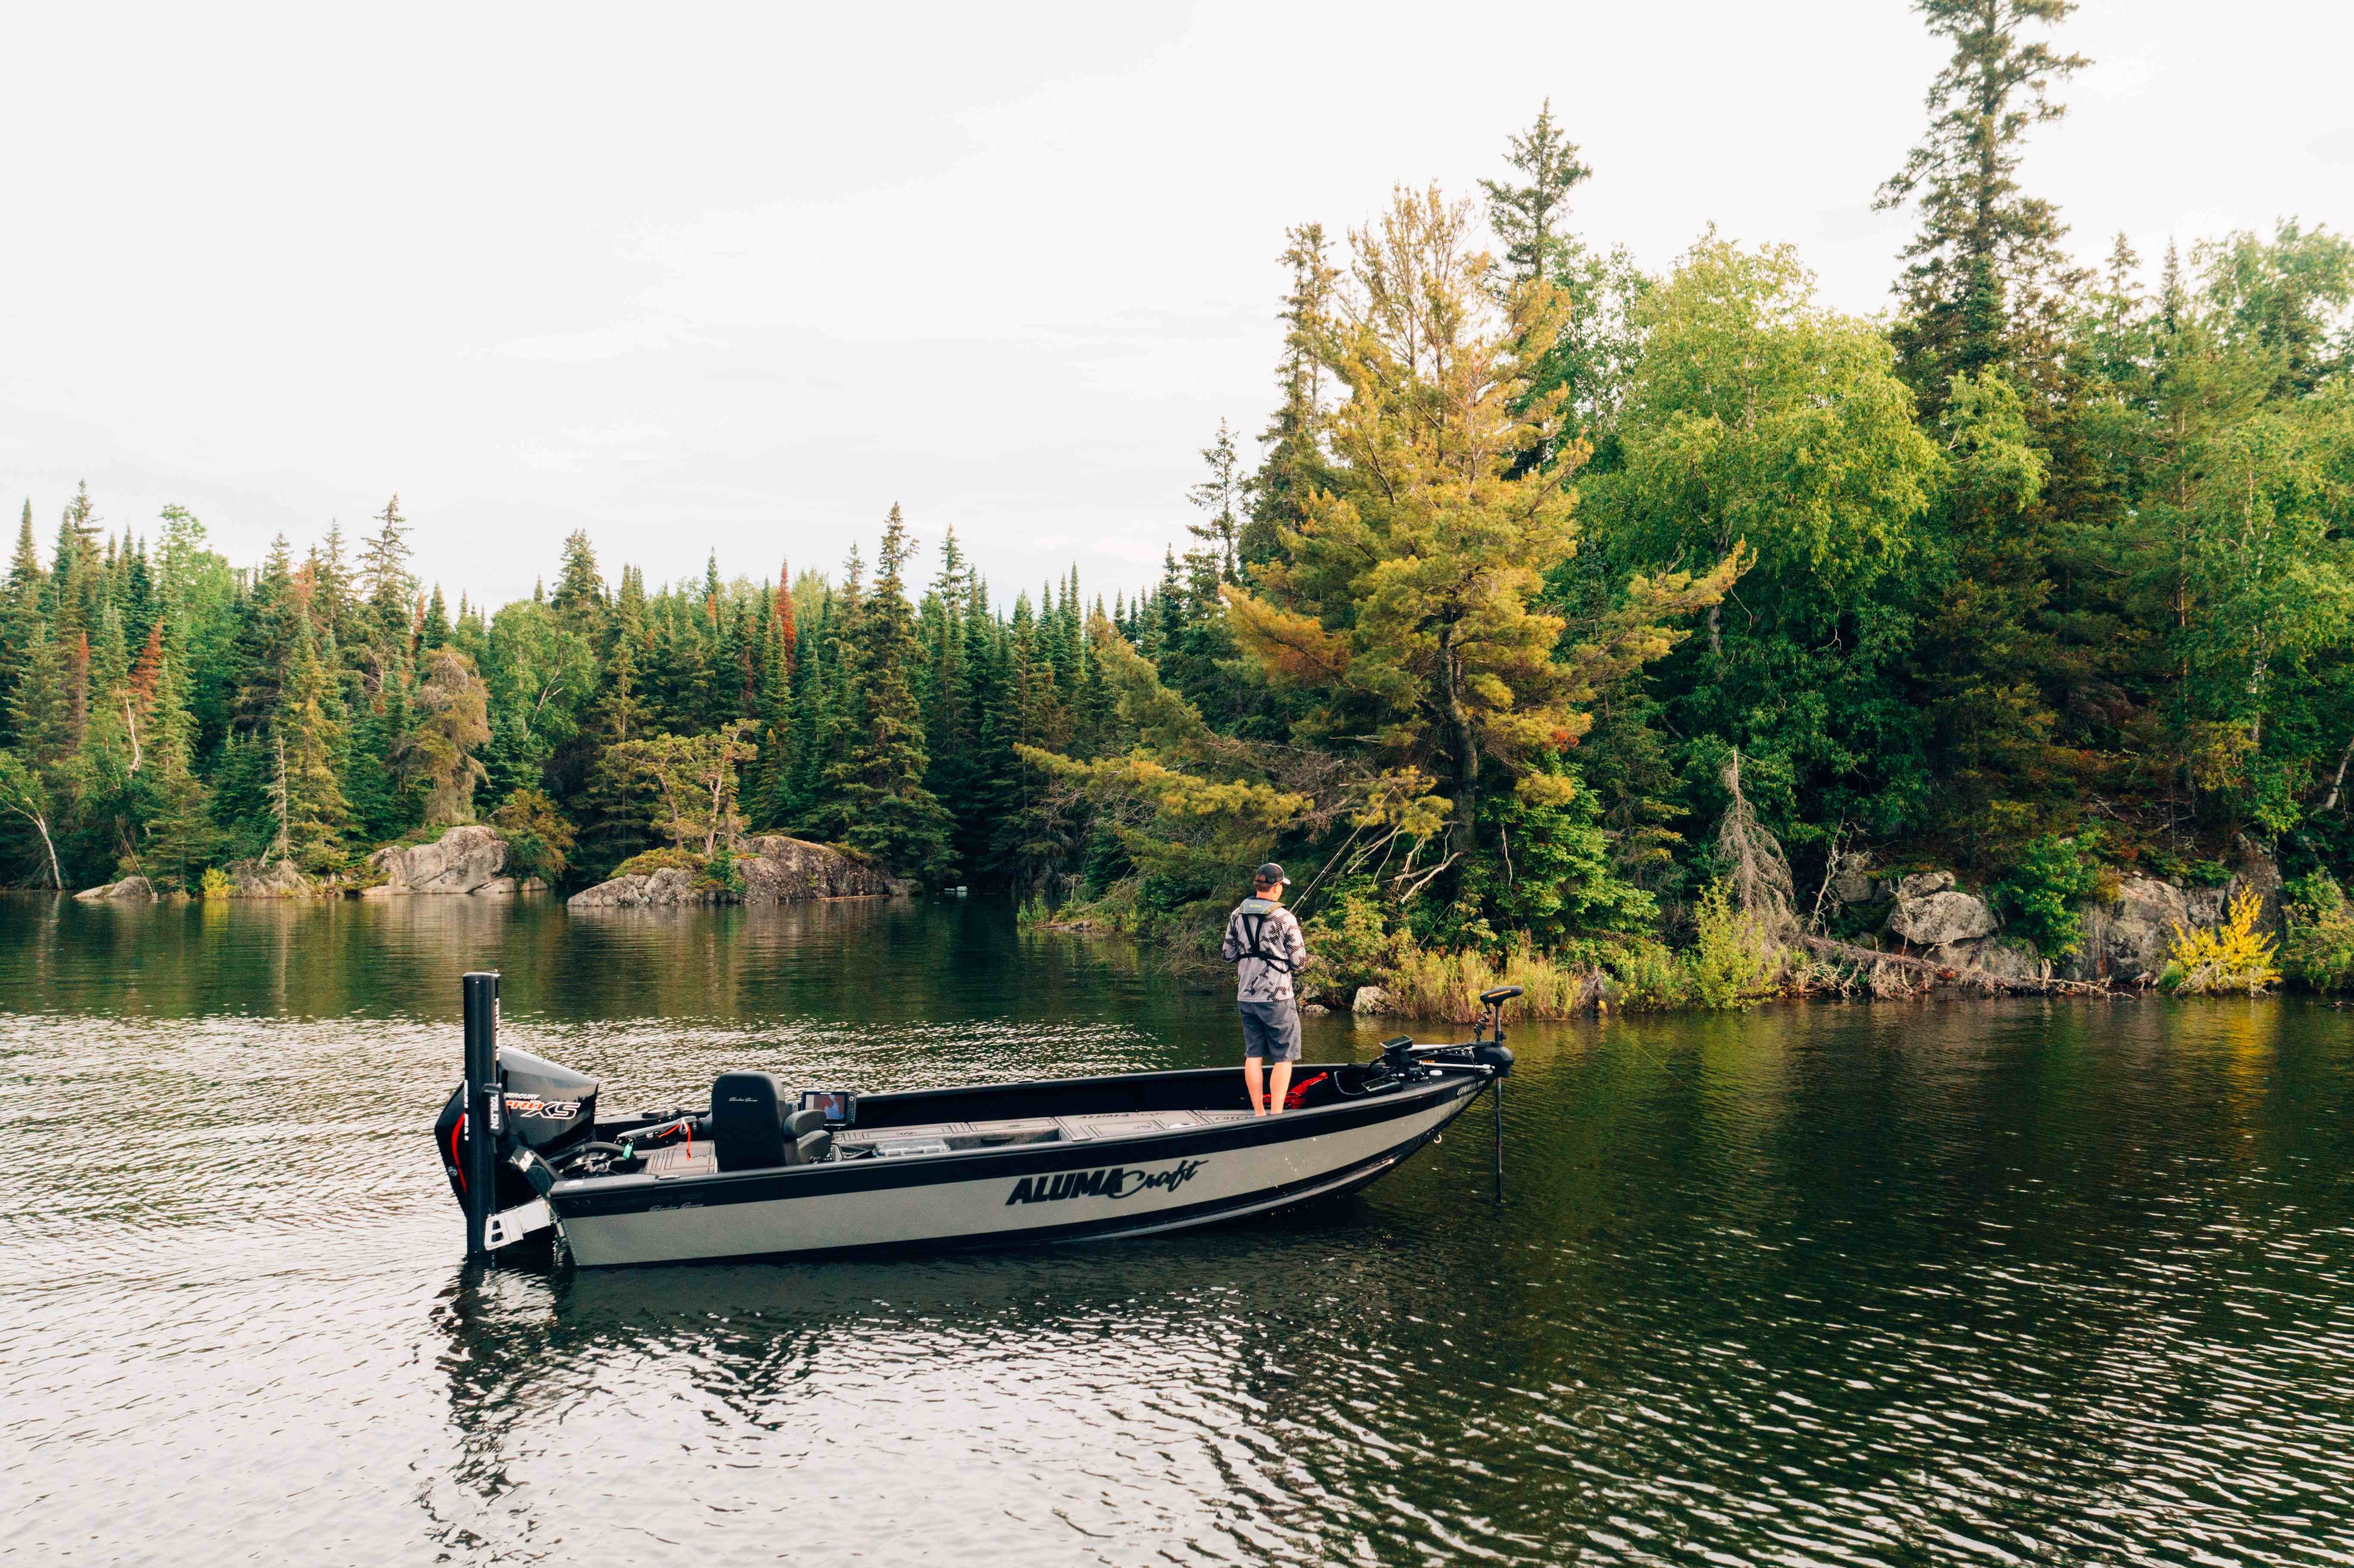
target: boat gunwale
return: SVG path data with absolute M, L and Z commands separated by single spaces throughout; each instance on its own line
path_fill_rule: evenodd
M 657 1176 L 642 1172 L 558 1182 L 547 1196 L 560 1218 L 588 1219 L 691 1206 L 720 1206 L 951 1183 L 995 1176 L 1015 1177 L 1107 1166 L 1134 1156 L 1154 1160 L 1187 1158 L 1288 1141 L 1406 1116 L 1437 1099 L 1477 1095 L 1491 1075 L 1477 1066 L 1435 1062 L 1431 1078 L 1356 1099 L 1267 1116 L 1082 1141 L 1066 1140 L 952 1150 L 943 1154 Z M 1150 1078 L 1223 1075 L 1230 1069 L 1180 1070 L 907 1092 L 894 1100 L 1048 1086 L 1077 1088 Z M 1323 1068 L 1363 1064 L 1304 1064 Z

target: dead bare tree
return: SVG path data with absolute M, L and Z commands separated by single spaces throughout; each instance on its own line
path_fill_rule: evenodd
M 1780 938 L 1796 926 L 1794 881 L 1787 859 L 1776 837 L 1758 821 L 1741 787 L 1741 755 L 1735 749 L 1720 775 L 1730 799 L 1718 832 L 1717 850 L 1734 902 L 1770 938 Z

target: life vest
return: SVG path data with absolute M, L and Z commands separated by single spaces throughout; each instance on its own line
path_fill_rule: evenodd
M 1282 906 L 1277 902 L 1254 896 L 1245 899 L 1235 911 L 1240 919 L 1246 946 L 1235 961 L 1239 963 L 1243 959 L 1255 959 L 1270 965 L 1286 974 L 1296 973 L 1295 967 L 1287 956 L 1266 951 L 1260 943 L 1268 917 Z

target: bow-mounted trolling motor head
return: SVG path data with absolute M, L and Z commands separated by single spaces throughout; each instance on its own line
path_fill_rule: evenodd
M 1487 1015 L 1475 1022 L 1472 1041 L 1465 1044 L 1417 1045 L 1410 1035 L 1401 1035 L 1382 1041 L 1380 1059 L 1373 1066 L 1379 1078 L 1394 1082 L 1414 1082 L 1428 1076 L 1433 1063 L 1478 1065 L 1493 1080 L 1510 1076 L 1516 1058 L 1506 1044 L 1501 1009 L 1507 1001 L 1522 995 L 1522 987 L 1496 987 L 1479 994 Z
M 1474 1025 L 1475 1059 L 1489 1066 L 1496 1077 L 1509 1076 L 1515 1059 L 1513 1054 L 1504 1044 L 1505 1036 L 1502 1016 L 1504 1003 L 1522 994 L 1522 988 L 1513 986 L 1493 988 L 1481 993 L 1479 999 L 1487 1010 L 1485 1027 L 1489 1039 L 1481 1041 L 1481 1025 Z

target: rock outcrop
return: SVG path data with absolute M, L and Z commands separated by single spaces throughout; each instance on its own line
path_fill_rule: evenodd
M 506 870 L 506 844 L 496 831 L 484 825 L 451 827 L 438 842 L 410 846 L 386 846 L 368 856 L 367 865 L 385 875 L 381 885 L 366 889 L 366 895 L 511 894 L 516 886 L 513 877 L 501 874 Z
M 681 868 L 666 867 L 647 874 L 631 874 L 616 877 L 573 895 L 567 903 L 572 908 L 675 906 L 716 902 L 716 893 L 695 888 L 694 874 Z
M 2158 980 L 2179 928 L 2211 927 L 2223 921 L 2232 902 L 2243 892 L 2252 892 L 2259 898 L 2258 929 L 2277 935 L 2282 927 L 2281 906 L 2283 880 L 2276 863 L 2260 853 L 2250 853 L 2224 886 L 2187 889 L 2151 877 L 2126 877 L 2120 882 L 2115 900 L 2084 906 L 2083 946 L 2062 970 L 2071 978 L 2127 985 L 2149 985 Z
M 157 895 L 151 883 L 143 875 L 134 874 L 115 883 L 88 889 L 75 895 L 77 901 L 140 902 L 153 902 Z
M 1380 1016 L 1387 1011 L 1389 1001 L 1386 990 L 1377 985 L 1364 985 L 1357 989 L 1352 1005 L 1352 1013 L 1363 1016 Z
M 740 896 L 696 887 L 694 872 L 669 866 L 648 874 L 620 876 L 576 894 L 567 901 L 572 907 L 656 907 L 724 902 L 769 904 L 828 898 L 887 895 L 902 889 L 871 861 L 828 846 L 779 835 L 762 835 L 747 840 L 734 867 L 745 887 Z
M 269 898 L 307 896 L 317 890 L 312 881 L 289 860 L 271 862 L 259 858 L 228 863 L 219 868 L 231 883 L 228 897 L 237 898 Z
M 896 884 L 874 863 L 822 844 L 773 834 L 748 838 L 737 865 L 744 880 L 746 903 L 790 902 L 819 898 L 880 895 L 913 890 L 910 885 Z
M 2171 884 L 2149 877 L 2132 876 L 2121 879 L 2115 900 L 2084 908 L 2082 947 L 2069 960 L 2065 971 L 2072 978 L 2131 985 L 2154 983 L 2162 970 L 2177 928 L 2196 924 L 2186 892 Z
M 1951 873 L 1935 872 L 1906 876 L 1897 886 L 1894 908 L 1889 918 L 1889 930 L 1901 938 L 1918 947 L 1942 948 L 1991 936 L 1998 927 L 1993 914 L 1983 900 L 1956 889 Z

